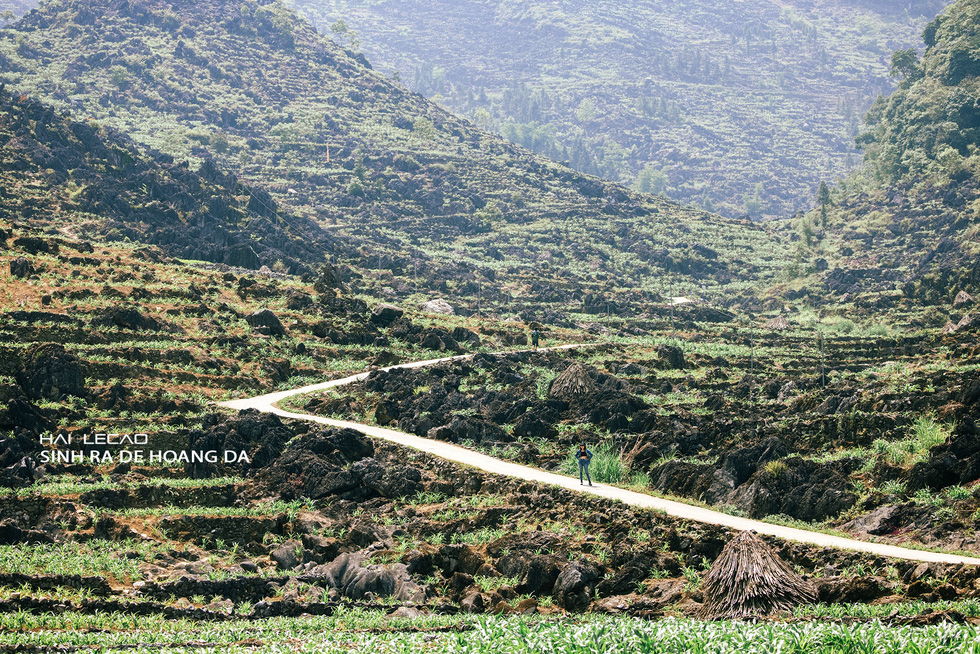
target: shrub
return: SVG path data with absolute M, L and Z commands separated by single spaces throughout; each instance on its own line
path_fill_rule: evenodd
M 890 480 L 881 485 L 881 492 L 888 495 L 892 495 L 903 496 L 907 490 L 904 482 L 896 480 Z
M 873 447 L 876 452 L 884 457 L 887 461 L 896 465 L 908 466 L 925 459 L 932 447 L 946 442 L 950 436 L 953 427 L 936 422 L 932 416 L 924 415 L 914 421 L 909 437 L 903 440 L 890 442 L 883 439 L 874 440 Z
M 365 193 L 364 189 L 360 181 L 355 178 L 349 184 L 347 188 L 347 193 L 352 196 L 363 197 Z
M 935 421 L 932 416 L 924 415 L 918 418 L 913 426 L 913 436 L 917 443 L 920 452 L 927 452 L 932 447 L 945 443 L 948 439 L 952 431 L 950 426 L 943 425 Z
M 788 466 L 783 460 L 776 460 L 774 461 L 770 461 L 766 463 L 764 469 L 771 474 L 774 478 L 779 479 L 788 472 Z
M 944 490 L 944 494 L 948 499 L 956 500 L 969 499 L 972 495 L 972 489 L 958 485 L 949 487 Z
M 126 89 L 130 83 L 130 79 L 128 71 L 123 66 L 117 65 L 111 68 L 109 72 L 110 79 L 110 83 L 117 88 L 121 90 Z

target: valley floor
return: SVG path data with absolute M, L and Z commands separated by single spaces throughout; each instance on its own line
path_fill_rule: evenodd
M 238 410 L 254 409 L 283 417 L 310 421 L 342 429 L 354 429 L 372 437 L 380 438 L 487 472 L 573 490 L 662 512 L 673 517 L 770 535 L 779 538 L 818 546 L 855 550 L 881 556 L 918 561 L 957 564 L 980 565 L 980 558 L 910 549 L 842 537 L 744 518 L 604 484 L 583 486 L 572 478 L 501 460 L 470 449 L 393 430 L 347 421 L 336 420 L 281 410 L 278 403 L 295 396 L 338 388 L 364 379 L 369 373 L 361 373 L 350 377 L 245 399 L 222 402 L 221 406 Z M 432 359 L 389 367 L 383 370 L 411 369 L 470 359 L 470 354 L 457 357 Z M 559 351 L 583 346 L 567 345 L 548 348 L 542 351 Z

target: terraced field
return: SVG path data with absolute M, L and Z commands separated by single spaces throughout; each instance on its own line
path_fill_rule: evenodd
M 706 503 L 737 515 L 854 533 L 860 537 L 977 552 L 980 545 L 972 533 L 980 514 L 974 480 L 972 405 L 976 400 L 977 340 L 973 334 L 944 335 L 929 331 L 887 338 L 851 336 L 825 331 L 831 324 L 799 325 L 787 334 L 754 327 L 719 327 L 640 336 L 624 333 L 602 346 L 564 355 L 542 352 L 443 364 L 434 369 L 378 371 L 357 384 L 290 401 L 292 406 L 339 419 L 370 420 L 421 436 L 465 444 L 496 456 L 574 474 L 577 468 L 569 453 L 575 444 L 585 440 L 618 465 L 610 469 L 616 481 Z M 553 388 L 564 375 L 579 376 L 583 390 L 579 396 L 563 396 Z

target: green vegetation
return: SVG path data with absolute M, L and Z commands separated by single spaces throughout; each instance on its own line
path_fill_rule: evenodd
M 928 652 L 939 646 L 944 651 L 970 653 L 980 651 L 975 628 L 969 625 L 918 628 L 908 627 L 884 627 L 880 624 L 858 625 L 841 625 L 814 623 L 793 624 L 730 622 L 705 623 L 688 620 L 667 619 L 656 622 L 644 622 L 626 619 L 597 617 L 584 624 L 554 623 L 530 624 L 518 619 L 504 620 L 484 619 L 479 621 L 475 634 L 461 634 L 447 651 L 473 653 L 500 651 L 508 653 L 555 651 L 589 654 L 618 650 L 649 653 L 662 652 L 715 652 L 720 653 L 784 651 L 829 654 L 845 651 L 862 651 L 886 654 L 915 651 Z
M 980 201 L 976 181 L 980 173 L 978 116 L 974 101 L 978 91 L 978 44 L 973 30 L 980 16 L 980 4 L 972 0 L 958 0 L 927 26 L 924 34 L 925 51 L 920 59 L 919 48 L 898 50 L 892 57 L 892 76 L 901 82 L 892 94 L 878 98 L 869 111 L 857 143 L 864 152 L 865 166 L 828 190 L 819 209 L 796 221 L 796 232 L 800 237 L 798 259 L 802 262 L 825 259 L 830 270 L 842 268 L 828 284 L 833 295 L 847 294 L 857 307 L 863 303 L 858 295 L 893 288 L 902 292 L 883 304 L 918 303 L 935 306 L 949 305 L 959 291 L 977 292 L 972 261 L 978 254 L 977 219 L 980 214 Z M 953 329 L 963 314 L 943 316 Z M 923 258 L 925 244 L 934 244 L 930 256 Z M 933 313 L 929 323 L 942 317 Z M 816 272 L 811 264 L 806 273 Z
M 235 621 L 198 624 L 187 621 L 167 621 L 135 615 L 91 616 L 70 612 L 58 615 L 5 614 L 1 618 L 4 646 L 43 646 L 56 643 L 78 647 L 118 648 L 151 641 L 173 652 L 200 651 L 202 647 L 231 652 L 277 651 L 279 639 L 288 637 L 296 651 L 309 652 L 354 648 L 382 653 L 416 651 L 435 646 L 441 651 L 454 653 L 563 651 L 581 653 L 606 652 L 616 648 L 645 653 L 680 651 L 742 652 L 749 653 L 771 651 L 831 653 L 845 651 L 864 651 L 879 654 L 922 651 L 976 652 L 976 630 L 968 625 L 946 625 L 935 627 L 884 627 L 879 624 L 857 625 L 703 622 L 669 619 L 654 623 L 633 619 L 596 616 L 588 622 L 500 618 L 428 616 L 411 620 L 386 618 L 383 613 L 355 609 L 338 611 L 331 617 L 279 618 L 256 622 Z M 439 632 L 449 626 L 460 633 Z
M 36 495 L 41 496 L 61 496 L 79 494 L 94 490 L 121 489 L 131 489 L 144 487 L 179 488 L 202 488 L 206 487 L 232 485 L 244 481 L 239 477 L 220 477 L 205 479 L 175 478 L 171 479 L 163 478 L 153 479 L 137 483 L 124 481 L 120 482 L 114 481 L 105 476 L 99 481 L 85 481 L 75 478 L 71 475 L 62 475 L 55 481 L 24 486 L 17 488 L 0 488 L 0 496 L 9 495 L 15 495 L 20 498 Z
M 924 415 L 916 419 L 912 426 L 912 432 L 909 438 L 898 441 L 886 441 L 880 438 L 874 442 L 873 447 L 876 453 L 883 455 L 885 459 L 891 463 L 904 466 L 909 466 L 928 457 L 930 448 L 947 442 L 950 437 L 951 431 L 950 427 L 937 423 L 931 416 Z
M 883 619 L 889 616 L 916 616 L 929 611 L 936 612 L 955 611 L 966 617 L 980 617 L 980 603 L 976 600 L 965 600 L 963 601 L 942 601 L 930 603 L 920 601 L 873 605 L 865 604 L 819 604 L 802 606 L 794 610 L 794 616 L 804 618 L 824 619 L 829 618 L 835 619 L 847 617 L 852 617 L 866 619 Z
M 892 61 L 900 92 L 879 104 L 866 145 L 874 167 L 862 178 L 818 187 L 816 211 L 776 228 L 717 218 L 581 174 L 523 151 L 446 114 L 368 67 L 357 49 L 371 38 L 356 12 L 326 22 L 339 45 L 323 40 L 279 3 L 51 1 L 0 36 L 0 247 L 5 253 L 0 301 L 0 517 L 6 544 L 0 547 L 0 648 L 237 651 L 509 651 L 976 651 L 976 626 L 938 623 L 979 615 L 972 594 L 975 571 L 774 543 L 788 564 L 832 595 L 864 589 L 878 604 L 812 606 L 764 623 L 703 623 L 685 618 L 704 597 L 700 581 L 729 533 L 566 489 L 506 479 L 348 431 L 216 408 L 215 401 L 287 389 L 375 367 L 360 383 L 294 399 L 283 406 L 381 424 L 574 476 L 574 445 L 591 446 L 595 481 L 631 486 L 742 516 L 931 549 L 974 550 L 980 503 L 975 481 L 978 353 L 969 297 L 948 306 L 972 262 L 976 181 L 969 102 L 947 111 L 974 81 L 969 31 L 979 0 L 962 1 L 929 28 L 924 59 L 905 48 Z M 601 78 L 568 82 L 564 95 L 515 88 L 512 100 L 540 99 L 541 118 L 506 121 L 489 72 L 483 122 L 541 150 L 566 137 L 559 109 L 586 134 L 617 117 Z M 764 76 L 781 52 L 806 40 L 812 73 L 774 83 L 786 92 L 837 74 L 845 82 L 865 75 L 813 57 L 833 16 L 806 24 L 786 9 L 735 35 L 731 79 L 751 63 Z M 58 433 L 150 433 L 138 452 L 241 446 L 254 454 L 248 465 L 43 459 L 70 449 L 37 437 Z M 598 20 L 583 40 L 577 10 L 535 6 L 518 19 L 530 31 L 565 28 L 566 56 L 620 49 L 633 32 Z M 698 127 L 678 93 L 711 87 L 716 63 L 703 49 L 698 66 L 651 67 L 673 86 L 642 111 L 660 116 L 663 132 Z M 593 163 L 644 193 L 670 192 L 675 164 L 606 139 Z M 752 216 L 765 216 L 778 185 L 747 177 L 719 190 Z M 856 67 L 879 50 L 886 33 L 848 24 L 868 38 L 842 54 Z M 582 613 L 622 604 L 667 618 L 654 623 Z M 731 34 L 734 19 L 766 9 L 724 8 L 710 37 Z M 580 342 L 589 347 L 557 352 L 526 347 L 532 328 L 549 344 Z M 473 354 L 428 368 L 389 370 L 391 362 Z M 452 303 L 453 316 L 417 308 L 435 296 Z M 962 134 L 948 134 L 914 112 L 919 107 Z M 901 219 L 886 204 L 910 201 Z M 814 129 L 828 129 L 825 115 L 813 112 Z M 470 610 L 522 615 L 472 617 Z M 636 52 L 658 47 L 651 35 Z
M 114 579 L 120 582 L 133 581 L 141 578 L 139 567 L 141 561 L 162 550 L 159 545 L 151 541 L 114 541 L 95 539 L 85 543 L 69 542 L 60 544 L 38 545 L 27 547 L 20 545 L 0 545 L 0 572 L 17 574 L 86 575 L 101 576 Z M 129 552 L 133 553 L 132 558 L 124 555 Z
M 0 615 L 0 644 L 7 646 L 62 646 L 105 649 L 158 649 L 162 646 L 167 652 L 190 652 L 213 651 L 233 652 L 278 651 L 284 639 L 288 639 L 299 652 L 339 651 L 350 647 L 379 653 L 419 651 L 435 638 L 444 639 L 439 630 L 448 627 L 468 629 L 475 617 L 452 617 L 433 615 L 412 619 L 388 619 L 383 612 L 341 607 L 330 617 L 275 618 L 259 621 L 200 622 L 189 620 L 169 620 L 156 616 L 129 615 L 121 613 L 94 616 L 70 611 L 56 614 L 7 613 Z
M 614 484 L 625 484 L 630 482 L 632 478 L 630 468 L 622 461 L 622 452 L 613 443 L 600 443 L 595 445 L 587 444 L 593 455 L 589 466 L 590 474 L 594 482 Z M 579 471 L 579 464 L 576 456 L 577 448 L 570 449 L 562 463 L 561 473 L 578 477 Z

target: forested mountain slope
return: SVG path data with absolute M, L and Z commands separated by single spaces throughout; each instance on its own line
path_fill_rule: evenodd
M 896 52 L 893 69 L 904 79 L 895 93 L 876 102 L 867 116 L 867 128 L 857 140 L 866 152 L 867 167 L 825 196 L 825 205 L 799 221 L 801 251 L 807 256 L 825 256 L 832 264 L 815 293 L 828 291 L 835 297 L 869 292 L 879 296 L 878 303 L 890 304 L 892 295 L 927 304 L 950 304 L 961 289 L 975 295 L 980 289 L 980 182 L 980 1 L 959 0 L 925 29 L 926 51 L 921 61 L 913 50 Z
M 891 52 L 917 44 L 923 26 L 945 6 L 944 1 L 878 2 L 851 0 L 767 0 L 760 2 L 731 2 L 724 0 L 558 2 L 422 0 L 288 0 L 327 34 L 344 44 L 357 42 L 378 69 L 398 73 L 409 87 L 517 142 L 576 168 L 734 216 L 785 217 L 810 206 L 820 180 L 831 181 L 861 161 L 852 144 L 862 117 L 877 95 L 894 88 L 887 69 Z
M 683 208 L 663 199 L 635 193 L 553 163 L 478 129 L 371 69 L 364 59 L 322 38 L 279 3 L 263 6 L 226 0 L 166 2 L 155 0 L 54 0 L 0 33 L 0 72 L 9 87 L 30 93 L 130 134 L 137 141 L 195 164 L 208 159 L 246 183 L 261 183 L 284 210 L 333 228 L 360 249 L 354 262 L 372 269 L 393 298 L 430 290 L 479 302 L 558 303 L 614 311 L 619 307 L 668 294 L 739 295 L 776 274 L 784 265 L 783 247 L 761 228 Z

